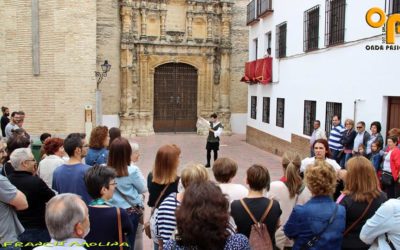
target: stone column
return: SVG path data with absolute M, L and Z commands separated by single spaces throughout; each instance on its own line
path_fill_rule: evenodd
M 165 41 L 166 39 L 166 22 L 167 10 L 167 6 L 165 2 L 161 2 L 160 5 L 160 40 Z
M 137 133 L 138 136 L 146 136 L 151 134 L 146 123 L 146 119 L 148 122 L 148 117 L 151 109 L 150 104 L 150 83 L 149 74 L 150 74 L 148 66 L 148 56 L 145 51 L 140 50 L 141 54 L 139 55 L 140 65 L 141 65 L 140 72 L 140 87 L 139 114 L 138 115 L 139 121 Z
M 221 60 L 220 83 L 220 93 L 219 98 L 220 106 L 218 111 L 220 118 L 224 125 L 224 134 L 232 134 L 230 123 L 230 116 L 231 116 L 229 99 L 230 77 L 230 59 L 231 49 L 221 49 Z
M 208 42 L 212 42 L 213 40 L 213 36 L 212 32 L 213 28 L 213 16 L 212 14 L 208 14 L 207 17 L 207 37 L 206 41 Z
M 166 16 L 167 12 L 165 11 L 161 11 L 160 14 L 160 40 L 161 40 L 165 41 L 166 39 Z
M 187 41 L 191 41 L 193 40 L 192 35 L 192 27 L 193 19 L 193 15 L 192 13 L 188 13 L 187 16 Z
M 145 40 L 147 37 L 147 9 L 142 8 L 140 11 L 141 15 L 141 34 L 140 38 L 141 40 Z
M 126 137 L 135 136 L 135 128 L 131 125 L 133 125 L 133 119 L 132 115 L 133 109 L 133 74 L 132 67 L 134 46 L 132 41 L 133 35 L 132 31 L 133 29 L 133 11 L 130 5 L 126 4 L 121 7 L 120 16 L 121 14 L 121 28 L 122 32 L 121 41 L 120 64 L 121 68 L 121 110 L 120 114 L 121 122 L 121 129 Z

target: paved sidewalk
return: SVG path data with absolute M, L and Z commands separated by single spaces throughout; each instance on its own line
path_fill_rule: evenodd
M 206 142 L 206 136 L 201 136 L 194 134 L 180 133 L 182 134 L 174 134 L 159 134 L 147 137 L 135 137 L 130 140 L 135 141 L 139 143 L 141 156 L 138 164 L 146 179 L 148 174 L 152 169 L 154 162 L 156 153 L 159 147 L 165 144 L 177 144 L 181 149 L 181 163 L 178 172 L 179 174 L 185 164 L 191 161 L 206 164 L 206 152 L 205 148 Z M 245 135 L 233 135 L 231 136 L 222 136 L 220 144 L 219 157 L 228 157 L 234 160 L 238 163 L 239 169 L 234 181 L 245 185 L 245 181 L 246 171 L 248 167 L 255 163 L 263 164 L 268 168 L 272 180 L 277 180 L 282 176 L 281 158 L 277 156 L 259 149 L 245 142 Z M 152 249 L 152 242 L 144 234 L 143 239 L 144 250 Z M 150 210 L 146 204 L 145 221 L 149 219 Z M 213 176 L 210 168 L 210 176 Z

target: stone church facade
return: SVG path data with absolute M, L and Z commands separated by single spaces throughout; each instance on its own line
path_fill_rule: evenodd
M 101 84 L 103 123 L 109 122 L 119 124 L 124 134 L 130 136 L 150 135 L 156 132 L 182 132 L 189 131 L 206 132 L 196 129 L 197 116 L 207 117 L 214 112 L 218 113 L 228 135 L 234 126 L 246 121 L 247 103 L 247 86 L 239 82 L 247 56 L 248 31 L 245 25 L 246 1 L 170 0 L 126 0 L 70 1 L 52 0 L 46 1 L 34 0 L 39 6 L 39 55 L 40 74 L 30 72 L 35 64 L 26 65 L 22 76 L 5 60 L 4 80 L 7 97 L 0 105 L 10 106 L 10 110 L 23 109 L 28 115 L 27 129 L 37 134 L 46 129 L 50 132 L 63 134 L 72 131 L 82 131 L 85 126 L 84 107 L 95 106 L 96 78 L 91 75 L 106 58 L 113 67 Z M 4 14 L 17 13 L 3 30 L 0 40 L 5 41 L 5 46 L 0 46 L 0 52 L 5 54 L 16 65 L 27 59 L 34 61 L 27 48 L 21 53 L 17 43 L 12 49 L 12 41 L 22 41 L 34 48 L 34 30 L 28 31 L 33 19 L 32 8 L 29 4 L 6 0 L 2 5 Z M 17 87 L 33 90 L 23 98 Z

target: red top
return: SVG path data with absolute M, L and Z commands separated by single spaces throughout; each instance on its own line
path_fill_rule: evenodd
M 392 152 L 390 158 L 390 166 L 392 174 L 393 177 L 395 181 L 397 181 L 399 177 L 400 165 L 400 149 L 397 147 L 395 147 Z M 388 147 L 387 151 L 388 153 L 390 149 Z

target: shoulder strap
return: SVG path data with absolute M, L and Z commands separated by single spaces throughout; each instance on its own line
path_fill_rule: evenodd
M 240 202 L 242 206 L 243 206 L 245 210 L 248 214 L 252 220 L 254 224 L 257 224 L 257 221 L 254 216 L 251 212 L 248 207 L 245 203 L 243 199 L 241 199 Z
M 335 207 L 333 213 L 330 218 L 326 226 L 315 236 L 307 242 L 301 247 L 301 250 L 303 250 L 307 249 L 312 248 L 315 244 L 321 237 L 321 236 L 326 230 L 328 228 L 330 224 L 332 224 L 336 216 L 338 208 L 338 204 L 335 204 Z
M 158 205 L 162 196 L 163 196 L 165 192 L 169 186 L 171 184 L 167 184 L 162 191 L 158 197 L 155 203 L 154 209 L 155 208 L 158 206 Z
M 366 214 L 372 204 L 373 200 L 371 200 L 368 205 L 365 209 L 360 217 L 347 228 L 343 234 L 344 237 L 346 235 L 357 225 Z
M 121 215 L 120 208 L 117 207 L 116 210 L 117 208 L 117 216 L 118 232 L 118 237 L 120 246 L 120 250 L 123 250 L 122 244 L 123 242 L 122 236 L 122 232 Z
M 273 200 L 271 199 L 268 206 L 267 207 L 267 208 L 261 218 L 259 222 L 262 223 L 263 223 L 263 222 L 266 218 L 268 214 L 271 209 L 273 204 Z
M 119 190 L 117 186 L 115 188 L 120 195 L 121 193 L 121 195 L 126 202 L 132 207 L 136 206 L 134 205 L 136 204 L 132 204 L 129 200 L 128 197 Z
M 240 200 L 242 206 L 243 206 L 245 210 L 251 218 L 254 224 L 261 223 L 264 221 L 268 214 L 272 206 L 273 201 L 271 199 L 269 203 L 269 204 L 266 209 L 259 222 L 255 219 L 254 215 L 253 215 L 248 207 L 245 203 L 243 199 Z
M 387 243 L 391 249 L 392 250 L 396 250 L 395 246 L 394 245 L 390 239 L 389 240 L 388 235 L 389 234 L 385 233 L 385 239 Z

